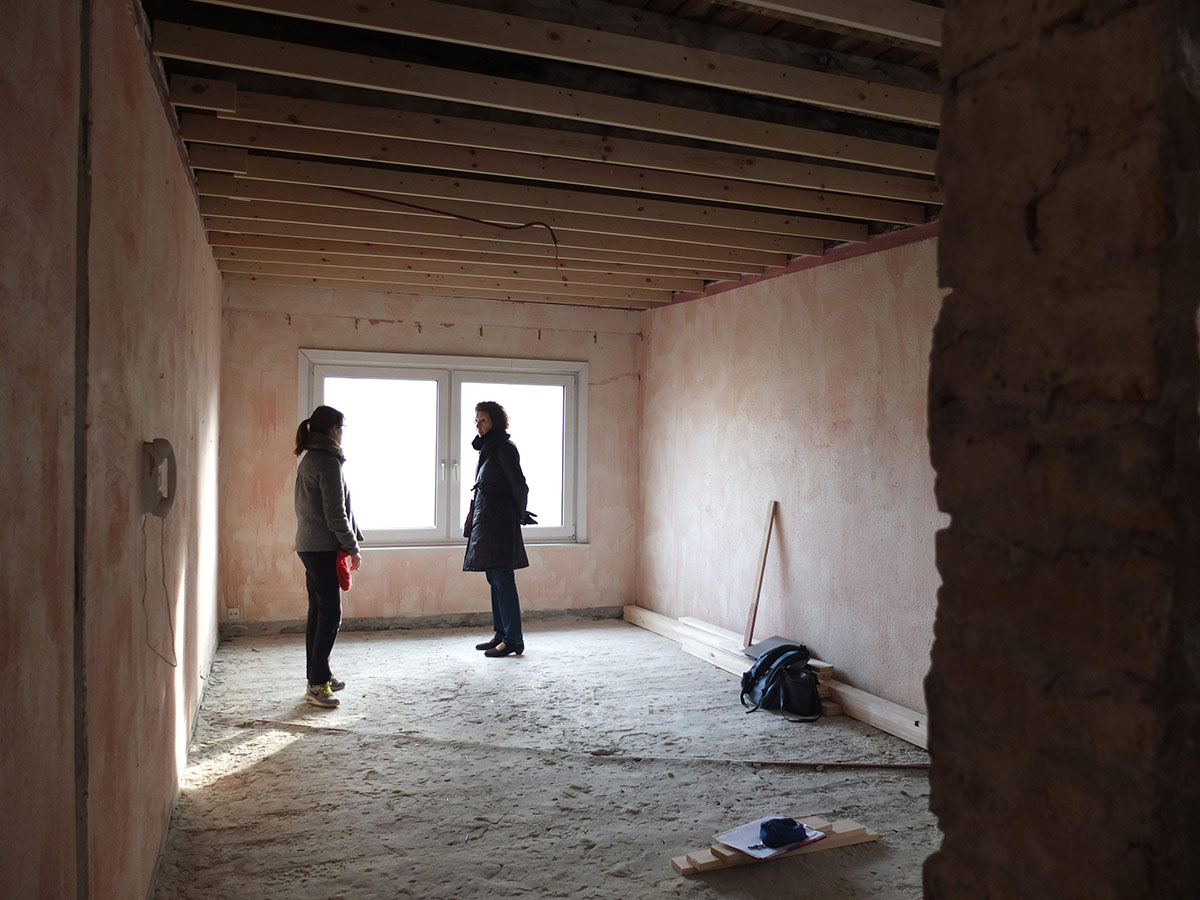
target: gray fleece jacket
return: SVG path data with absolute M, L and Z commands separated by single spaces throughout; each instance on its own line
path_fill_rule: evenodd
M 350 497 L 342 471 L 342 464 L 345 460 L 339 445 L 326 435 L 316 434 L 310 437 L 298 467 L 295 489 L 295 508 L 297 520 L 295 551 L 328 551 L 341 549 L 351 554 L 360 553 L 359 542 L 364 539 L 356 524 L 351 509 Z

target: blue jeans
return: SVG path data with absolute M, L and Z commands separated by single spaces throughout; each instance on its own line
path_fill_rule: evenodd
M 515 579 L 514 569 L 486 569 L 485 575 L 490 586 L 493 624 L 494 633 L 508 645 L 524 646 L 518 594 Z

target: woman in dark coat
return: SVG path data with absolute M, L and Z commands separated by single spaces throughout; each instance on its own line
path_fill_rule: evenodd
M 494 636 L 492 640 L 476 645 L 487 657 L 520 656 L 525 650 L 514 570 L 529 566 L 520 525 L 533 523 L 533 515 L 527 512 L 528 487 L 521 468 L 519 453 L 507 434 L 508 418 L 504 408 L 492 400 L 477 404 L 475 421 L 478 434 L 472 445 L 479 453 L 473 497 L 464 527 L 464 536 L 468 538 L 463 571 L 484 571 L 490 586 Z
M 330 708 L 338 706 L 339 700 L 331 695 L 345 685 L 330 672 L 329 659 L 341 622 L 341 599 L 337 568 L 338 551 L 349 554 L 351 569 L 358 569 L 362 560 L 359 543 L 364 539 L 354 520 L 342 468 L 345 458 L 341 450 L 344 422 L 343 413 L 331 407 L 319 406 L 297 429 L 295 454 L 300 457 L 295 488 L 295 507 L 297 522 L 295 549 L 305 568 L 309 603 L 306 636 L 307 673 L 308 687 L 304 698 L 312 705 Z

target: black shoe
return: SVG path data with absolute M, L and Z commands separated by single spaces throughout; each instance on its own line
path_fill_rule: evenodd
M 502 646 L 486 650 L 484 656 L 492 658 L 497 658 L 512 655 L 521 656 L 524 649 L 524 644 L 510 644 L 506 642 L 500 642 Z
M 475 645 L 475 650 L 490 651 L 499 644 L 502 643 L 502 638 L 495 636 L 489 641 Z

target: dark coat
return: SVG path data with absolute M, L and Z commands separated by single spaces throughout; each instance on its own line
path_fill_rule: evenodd
M 492 430 L 472 443 L 480 452 L 473 489 L 474 495 L 464 532 L 468 539 L 462 571 L 484 571 L 490 569 L 515 569 L 528 567 L 528 560 L 523 542 L 520 524 L 525 514 L 529 490 L 520 465 L 519 452 L 506 433 Z

